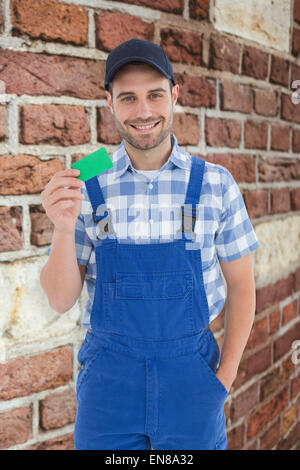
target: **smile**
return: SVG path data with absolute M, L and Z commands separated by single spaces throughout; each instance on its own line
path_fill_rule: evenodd
M 138 130 L 142 130 L 141 131 L 152 129 L 158 125 L 160 121 L 157 122 L 153 124 L 145 125 L 130 125 L 134 128 Z

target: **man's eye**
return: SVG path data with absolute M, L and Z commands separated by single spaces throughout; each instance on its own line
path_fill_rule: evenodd
M 133 100 L 133 97 L 131 96 L 130 96 L 123 98 L 122 101 L 125 102 L 129 102 Z
M 157 98 L 161 97 L 161 95 L 157 93 L 154 93 L 152 94 L 151 95 L 152 98 Z

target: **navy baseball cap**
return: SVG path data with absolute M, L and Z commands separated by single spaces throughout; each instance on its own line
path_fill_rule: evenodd
M 106 62 L 106 70 L 104 86 L 107 91 L 109 84 L 117 72 L 126 64 L 132 62 L 142 62 L 154 67 L 159 71 L 167 78 L 171 80 L 174 86 L 176 84 L 173 71 L 172 66 L 163 49 L 156 44 L 146 40 L 134 38 L 121 44 L 111 51 Z

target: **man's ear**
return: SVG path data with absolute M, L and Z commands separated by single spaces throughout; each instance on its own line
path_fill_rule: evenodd
M 173 107 L 175 107 L 175 105 L 176 105 L 179 93 L 179 85 L 177 84 L 173 86 L 172 93 L 172 97 Z
M 113 115 L 113 109 L 112 98 L 111 94 L 107 91 L 105 91 L 106 96 L 108 104 L 108 106 L 110 110 L 112 113 Z

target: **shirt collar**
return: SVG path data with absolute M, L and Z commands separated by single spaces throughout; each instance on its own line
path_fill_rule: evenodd
M 119 147 L 112 156 L 112 160 L 114 165 L 110 171 L 114 179 L 121 177 L 127 170 L 131 171 L 135 170 L 133 166 L 125 148 L 124 142 L 123 140 Z M 169 168 L 172 164 L 185 170 L 190 169 L 190 155 L 179 147 L 177 140 L 174 134 L 171 134 L 172 151 L 167 161 L 160 169 L 161 170 L 165 169 L 168 165 Z

